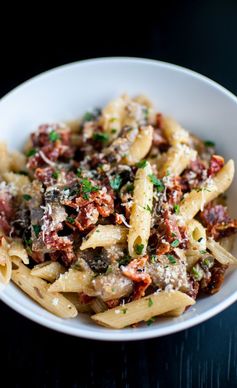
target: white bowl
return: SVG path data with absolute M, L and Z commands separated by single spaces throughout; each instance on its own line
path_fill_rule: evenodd
M 101 107 L 113 98 L 125 92 L 134 95 L 142 93 L 148 96 L 155 104 L 157 110 L 173 116 L 186 128 L 205 139 L 216 141 L 218 151 L 227 158 L 233 157 L 237 162 L 237 100 L 235 96 L 214 82 L 192 71 L 173 65 L 152 60 L 129 58 L 105 58 L 74 63 L 49 71 L 26 82 L 5 96 L 0 102 L 0 138 L 6 141 L 11 149 L 21 149 L 29 133 L 35 129 L 40 123 L 73 119 L 78 117 L 90 108 Z M 179 331 L 197 324 L 215 315 L 227 307 L 237 299 L 237 271 L 232 270 L 227 275 L 223 286 L 219 293 L 212 296 L 202 298 L 182 316 L 177 318 L 161 319 L 149 327 L 145 325 L 135 328 L 128 328 L 121 330 L 113 330 L 96 326 L 89 318 L 82 314 L 77 318 L 70 320 L 63 320 L 47 312 L 12 284 L 8 285 L 0 294 L 1 300 L 18 312 L 34 321 L 53 329 L 80 337 L 103 340 L 129 340 L 142 339 L 161 336 Z M 236 179 L 229 194 L 229 202 L 232 213 L 235 213 L 235 194 L 237 190 L 237 184 Z

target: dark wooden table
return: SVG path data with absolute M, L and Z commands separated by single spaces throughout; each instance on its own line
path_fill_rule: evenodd
M 27 17 L 24 21 L 15 13 L 16 20 L 9 19 L 9 15 L 2 15 L 0 29 L 1 34 L 0 93 L 2 95 L 23 81 L 40 72 L 61 64 L 85 58 L 116 55 L 154 58 L 182 65 L 207 75 L 237 94 L 237 0 L 176 1 L 167 0 L 161 2 L 156 11 L 149 3 L 135 6 L 134 13 L 128 15 L 126 6 L 119 3 L 112 3 L 105 13 L 91 5 L 87 10 L 81 9 L 79 13 L 76 8 L 63 6 L 63 17 L 56 17 L 43 10 L 41 20 L 37 23 L 34 17 Z M 198 326 L 182 332 L 161 338 L 127 343 L 110 343 L 91 341 L 67 336 L 44 328 L 22 317 L 0 302 L 0 369 L 1 373 L 0 387 L 54 387 L 58 388 L 95 387 L 115 388 L 119 387 L 196 388 L 226 388 L 237 387 L 237 303 L 222 313 Z M 15 32 L 11 35 L 7 32 L 14 27 Z M 2 23 L 5 18 L 7 22 L 7 30 Z M 3 376 L 7 377 L 7 382 L 3 383 Z

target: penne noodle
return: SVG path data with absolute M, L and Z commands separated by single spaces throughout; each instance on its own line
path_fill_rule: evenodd
M 185 196 L 183 202 L 181 202 L 180 207 L 179 217 L 185 222 L 193 218 L 199 211 L 203 209 L 206 204 L 214 199 L 224 192 L 228 189 L 233 179 L 234 175 L 234 164 L 233 160 L 229 160 L 224 166 L 216 175 L 214 178 L 209 181 L 207 181 L 207 185 L 199 190 L 193 190 Z
M 20 258 L 23 263 L 27 265 L 28 263 L 29 265 L 29 258 L 27 252 L 22 243 L 19 239 L 19 241 L 15 240 L 10 243 L 10 247 L 9 248 L 8 253 L 10 257 L 14 256 Z
M 173 291 L 169 292 L 162 291 L 153 294 L 126 304 L 121 306 L 116 307 L 106 311 L 92 316 L 92 319 L 97 323 L 104 326 L 116 329 L 120 329 L 128 326 L 142 321 L 146 321 L 155 316 L 161 315 L 170 311 L 175 310 L 178 308 L 182 308 L 193 305 L 196 302 L 186 294 L 179 291 Z
M 9 245 L 4 237 L 0 237 L 0 243 L 1 241 L 0 250 L 0 283 L 7 284 L 9 283 L 11 278 L 12 268 L 11 260 L 9 254 Z
M 222 264 L 226 265 L 233 264 L 237 265 L 237 259 L 229 252 L 217 242 L 214 239 L 208 238 L 207 243 L 207 247 L 216 259 L 218 261 Z
M 100 313 L 105 311 L 109 308 L 108 307 L 104 301 L 100 298 L 94 298 L 92 302 L 91 303 L 91 307 L 95 314 L 96 313 Z
M 177 317 L 181 315 L 185 312 L 186 308 L 187 307 L 181 307 L 170 311 L 163 314 L 163 316 L 168 317 Z
M 137 163 L 145 157 L 148 153 L 150 149 L 152 144 L 153 132 L 153 127 L 149 125 L 145 127 L 141 127 L 137 136 L 135 140 L 132 144 L 129 149 L 129 151 L 124 159 L 124 163 L 129 165 L 133 165 Z
M 8 171 L 9 171 L 10 165 L 10 158 L 6 144 L 4 142 L 0 142 L 0 161 L 1 159 L 0 168 L 0 174 L 2 174 Z
M 152 172 L 150 164 L 147 162 L 146 166 L 137 170 L 135 178 L 134 191 L 133 204 L 131 212 L 130 221 L 130 228 L 128 234 L 128 250 L 131 257 L 137 256 L 136 250 L 136 246 L 139 245 L 142 247 L 141 254 L 145 253 L 150 233 L 151 217 L 152 206 L 153 190 L 153 185 L 149 177 Z
M 179 175 L 187 168 L 191 161 L 195 160 L 197 155 L 197 152 L 184 144 L 178 144 L 169 148 L 166 154 L 166 158 L 164 163 L 158 171 L 159 171 L 159 176 L 161 177 L 166 176 L 168 172 L 169 174 L 170 175 L 177 176 Z
M 58 262 L 54 262 L 49 261 L 42 263 L 34 266 L 34 267 L 31 271 L 31 275 L 34 276 L 38 277 L 47 281 L 51 283 L 55 281 L 58 277 L 66 271 L 64 267 Z
M 128 96 L 124 95 L 112 101 L 104 108 L 102 112 L 102 116 L 101 125 L 103 126 L 104 130 L 109 136 L 110 142 L 117 138 L 121 131 L 124 118 L 125 114 L 125 107 L 129 100 Z
M 51 293 L 48 292 L 49 284 L 48 286 L 47 282 L 39 278 L 35 277 L 30 274 L 30 270 L 23 264 L 19 264 L 17 269 L 13 269 L 12 274 L 12 281 L 16 284 L 27 294 L 34 300 L 47 310 L 52 313 L 62 318 L 73 318 L 77 315 L 77 311 L 74 305 L 67 299 L 61 294 L 57 292 Z
M 194 219 L 191 219 L 187 224 L 188 245 L 188 249 L 185 252 L 187 263 L 187 269 L 190 270 L 196 263 L 200 259 L 201 255 L 200 251 L 205 251 L 206 249 L 206 231 L 204 227 L 203 227 L 201 223 Z
M 31 190 L 30 181 L 28 177 L 23 175 L 18 174 L 11 172 L 6 172 L 2 174 L 5 181 L 9 184 L 13 184 L 17 194 L 19 195 L 30 194 Z
M 180 143 L 189 144 L 190 140 L 190 138 L 189 133 L 178 124 L 174 119 L 168 117 L 164 117 L 163 119 L 162 128 L 167 139 L 171 146 L 175 146 Z
M 68 292 L 70 293 L 65 293 L 65 295 L 63 294 L 76 308 L 79 313 L 88 313 L 92 314 L 94 310 L 93 310 L 92 306 L 92 302 L 86 303 L 81 303 L 79 297 L 79 293 L 72 293 Z
M 80 250 L 84 250 L 89 248 L 104 247 L 109 247 L 115 244 L 119 243 L 123 243 L 127 241 L 127 233 L 128 229 L 124 226 L 116 225 L 99 225 L 89 233 L 83 241 L 81 245 Z
M 68 271 L 63 274 L 60 274 L 59 278 L 53 283 L 49 286 L 48 292 L 83 292 L 84 289 L 90 285 L 93 276 L 93 272 L 91 271 L 79 271 L 75 269 L 71 268 Z

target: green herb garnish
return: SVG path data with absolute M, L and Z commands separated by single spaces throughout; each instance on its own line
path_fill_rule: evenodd
M 124 308 L 120 310 L 124 313 L 122 314 L 126 314 L 127 310 L 127 308 Z
M 145 208 L 144 206 L 144 209 L 151 213 L 152 213 L 152 209 L 151 208 L 148 204 Z
M 127 193 L 129 193 L 133 192 L 134 188 L 134 184 L 130 183 L 131 184 L 127 184 L 126 189 Z
M 193 278 L 197 281 L 201 280 L 201 275 L 195 267 L 193 267 L 192 270 Z
M 39 235 L 39 234 L 41 231 L 41 227 L 38 225 L 32 225 L 34 232 L 36 236 L 37 239 Z
M 176 262 L 176 261 L 174 256 L 170 254 L 168 254 L 166 255 L 169 261 L 172 265 L 177 263 Z
M 135 247 L 135 251 L 137 255 L 141 255 L 143 253 L 144 245 L 145 244 L 136 244 Z
M 202 254 L 206 254 L 208 252 L 205 250 L 200 250 L 201 255 Z
M 208 147 L 215 147 L 215 143 L 213 141 L 207 140 L 205 141 L 204 142 L 205 146 Z
M 82 169 L 81 168 L 77 168 L 76 174 L 78 177 L 82 177 Z
M 92 121 L 93 121 L 95 117 L 93 113 L 89 112 L 86 112 L 83 117 L 83 122 Z
M 139 161 L 137 164 L 136 162 L 136 167 L 144 169 L 147 165 L 147 161 L 146 160 L 143 160 Z
M 99 189 L 99 187 L 97 186 L 93 186 L 91 182 L 88 179 L 84 178 L 86 179 L 82 179 L 81 184 L 81 189 L 83 194 L 83 198 L 85 199 L 89 199 L 89 193 L 98 191 Z
M 147 326 L 149 326 L 154 323 L 155 319 L 155 317 L 154 317 L 150 318 L 150 319 L 146 321 Z
M 97 132 L 98 133 L 94 133 L 93 136 L 93 140 L 98 141 L 104 143 L 108 141 L 109 139 L 109 135 L 107 133 Z
M 151 262 L 154 263 L 155 263 L 157 259 L 157 255 L 151 255 Z
M 67 217 L 66 220 L 68 222 L 71 224 L 74 224 L 75 223 L 75 219 L 72 217 Z
M 117 130 L 116 128 L 112 128 L 111 131 L 112 134 L 114 134 L 118 131 Z
M 59 171 L 55 171 L 52 173 L 52 177 L 55 179 L 58 179 L 59 175 Z
M 130 255 L 126 255 L 121 259 L 119 261 L 119 266 L 124 266 L 128 265 L 131 260 L 131 256 Z
M 111 187 L 115 190 L 118 190 L 120 188 L 122 181 L 121 177 L 118 175 L 117 174 L 114 178 L 110 179 L 110 183 Z
M 24 194 L 23 197 L 24 200 L 28 201 L 32 199 L 31 195 L 28 194 Z
M 160 192 L 164 191 L 165 187 L 162 181 L 159 179 L 153 174 L 149 174 L 148 176 L 149 176 L 151 182 L 152 182 L 159 192 Z
M 175 239 L 171 244 L 172 247 L 177 247 L 179 244 L 179 240 L 177 239 Z
M 38 151 L 34 148 L 31 149 L 26 152 L 26 156 L 29 157 L 34 156 L 37 152 Z
M 58 133 L 54 130 L 52 130 L 49 134 L 49 138 L 51 142 L 55 142 L 60 139 L 60 137 L 59 133 Z
M 151 307 L 153 304 L 154 303 L 150 297 L 148 300 L 148 307 Z
M 175 214 L 179 214 L 180 210 L 180 206 L 176 204 L 173 206 L 173 207 Z

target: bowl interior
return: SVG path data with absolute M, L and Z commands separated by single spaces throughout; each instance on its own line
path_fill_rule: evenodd
M 207 140 L 212 140 L 216 143 L 218 152 L 229 158 L 237 159 L 237 133 L 236 129 L 237 115 L 237 100 L 232 94 L 213 82 L 188 70 L 161 62 L 130 58 L 114 58 L 110 59 L 92 60 L 67 65 L 45 73 L 25 83 L 4 97 L 0 102 L 0 138 L 8 143 L 10 149 L 21 149 L 29 133 L 42 123 L 75 119 L 91 108 L 102 107 L 110 100 L 125 92 L 131 95 L 145 94 L 153 101 L 157 110 L 174 117 L 186 128 L 192 132 Z M 201 299 L 181 317 L 169 319 L 160 319 L 150 327 L 145 326 L 114 331 L 94 325 L 88 317 L 83 314 L 73 320 L 63 320 L 52 315 L 44 310 L 12 284 L 6 287 L 0 295 L 1 299 L 16 310 L 31 319 L 54 329 L 83 337 L 108 340 L 118 340 L 139 339 L 162 335 L 177 331 L 193 325 L 210 317 L 223 309 L 237 299 L 236 285 L 237 279 L 237 272 L 230 270 L 226 277 L 224 285 L 220 292 L 213 296 Z M 235 196 L 237 188 L 236 178 L 228 195 L 229 203 L 232 214 L 236 215 Z

